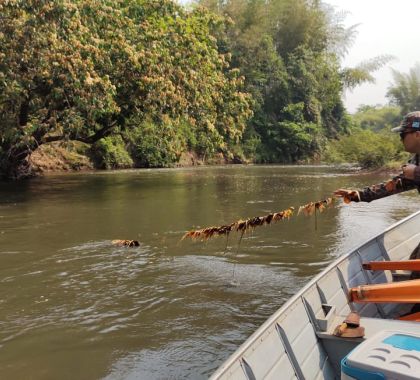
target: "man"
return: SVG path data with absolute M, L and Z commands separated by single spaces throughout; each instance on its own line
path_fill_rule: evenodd
M 420 194 L 420 168 L 419 164 L 420 150 L 420 111 L 414 111 L 406 115 L 399 126 L 391 130 L 394 132 L 399 132 L 401 139 L 406 151 L 415 154 L 407 164 L 402 166 L 402 173 L 388 182 L 364 188 L 363 190 L 354 190 L 340 189 L 334 192 L 335 196 L 343 197 L 345 202 L 368 202 L 401 192 L 410 190 L 417 188 Z

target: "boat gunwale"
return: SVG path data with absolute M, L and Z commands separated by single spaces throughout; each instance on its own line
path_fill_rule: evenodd
M 288 308 L 301 298 L 305 292 L 309 290 L 316 282 L 344 261 L 350 256 L 366 245 L 367 245 L 388 233 L 396 228 L 400 225 L 405 223 L 409 220 L 414 218 L 420 214 L 420 209 L 388 227 L 380 233 L 368 239 L 354 248 L 350 250 L 345 254 L 341 255 L 334 260 L 322 271 L 316 275 L 295 294 L 291 297 L 280 307 L 251 334 L 216 370 L 211 376 L 210 379 L 215 379 L 224 374 L 236 360 L 240 359 L 245 351 L 259 338 L 265 333 L 270 326 L 277 321 L 282 314 L 286 313 Z

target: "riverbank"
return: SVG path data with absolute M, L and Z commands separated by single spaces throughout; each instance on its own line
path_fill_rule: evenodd
M 94 159 L 89 153 L 88 147 L 86 144 L 75 142 L 57 142 L 42 145 L 31 154 L 30 163 L 35 175 L 41 175 L 49 173 L 55 173 L 102 170 L 105 169 L 98 166 Z M 185 152 L 181 154 L 178 162 L 173 165 L 173 167 L 190 167 L 207 165 L 212 166 L 235 164 L 251 164 L 251 162 L 245 162 L 236 158 L 229 160 L 220 153 L 217 154 L 210 158 L 202 157 L 193 152 Z M 347 170 L 351 169 L 356 173 L 362 175 L 389 175 L 390 177 L 398 175 L 401 171 L 401 166 L 403 163 L 394 161 L 387 164 L 380 168 L 370 169 L 363 169 L 355 163 L 339 165 Z M 127 167 L 117 167 L 111 169 L 127 169 Z
M 29 160 L 32 168 L 35 174 L 41 174 L 51 172 L 60 172 L 79 171 L 94 170 L 95 166 L 92 160 L 85 154 L 86 150 L 82 143 L 66 143 L 65 145 L 61 143 L 48 143 L 40 146 L 32 153 Z
M 85 144 L 77 142 L 55 142 L 42 145 L 35 150 L 30 157 L 29 161 L 35 175 L 41 175 L 45 173 L 75 172 L 80 171 L 84 171 L 103 170 L 104 168 L 98 167 L 98 164 L 89 152 L 89 147 Z M 172 166 L 177 167 L 189 167 L 207 165 L 222 165 L 238 163 L 243 164 L 248 163 L 237 159 L 229 160 L 224 157 L 222 153 L 215 154 L 213 157 L 201 157 L 194 152 L 188 152 L 182 153 L 177 163 Z M 111 169 L 127 169 L 127 166 L 122 167 L 116 166 Z

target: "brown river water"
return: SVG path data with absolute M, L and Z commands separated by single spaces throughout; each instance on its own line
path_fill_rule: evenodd
M 416 190 L 369 203 L 345 205 L 339 202 L 318 217 L 316 229 L 314 217 L 300 216 L 255 230 L 245 235 L 238 248 L 238 234 L 203 242 L 179 241 L 185 231 L 194 228 L 230 223 L 241 218 L 256 216 L 323 199 L 340 187 L 357 188 L 384 180 L 386 175 L 362 175 L 330 167 L 262 166 L 228 166 L 162 170 L 144 170 L 57 175 L 16 183 L 0 183 L 0 379 L 205 379 L 269 316 L 301 287 L 339 255 L 379 233 L 386 227 L 417 210 L 420 199 Z M 111 239 L 137 239 L 141 246 L 133 248 L 114 247 Z

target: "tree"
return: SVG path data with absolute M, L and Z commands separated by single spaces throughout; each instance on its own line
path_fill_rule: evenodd
M 352 68 L 344 68 L 341 73 L 343 81 L 344 87 L 349 89 L 353 89 L 357 86 L 367 82 L 370 83 L 374 83 L 375 79 L 371 73 L 381 68 L 386 64 L 395 59 L 392 55 L 382 55 L 364 61 Z
M 343 163 L 357 163 L 364 168 L 379 168 L 393 161 L 400 162 L 408 158 L 397 135 L 388 130 L 374 131 L 367 129 L 354 129 L 351 134 L 342 136 L 340 140 L 333 140 L 329 141 L 324 157 L 328 162 Z
M 237 70 L 229 70 L 229 57 L 218 52 L 216 39 L 210 33 L 222 20 L 202 8 L 189 12 L 169 0 L 120 0 L 112 2 L 105 0 L 31 0 L 25 1 L 11 0 L 0 4 L 0 175 L 16 178 L 30 174 L 28 158 L 32 151 L 43 143 L 61 140 L 76 140 L 91 144 L 105 137 L 137 126 L 148 119 L 158 124 L 166 120 L 187 119 L 192 127 L 207 134 L 215 147 L 222 150 L 228 140 L 238 140 L 243 133 L 246 119 L 250 116 L 249 96 L 241 91 L 242 80 Z
M 320 146 L 321 136 L 333 137 L 346 128 L 347 120 L 341 98 L 344 83 L 339 64 L 339 58 L 349 44 L 354 33 L 354 28 L 347 29 L 342 26 L 342 19 L 335 14 L 332 8 L 319 1 L 301 0 L 202 0 L 198 2 L 215 12 L 226 17 L 225 35 L 219 37 L 219 48 L 226 49 L 232 53 L 232 65 L 238 68 L 245 77 L 245 90 L 253 95 L 253 105 L 254 117 L 249 120 L 245 137 L 261 143 L 259 161 L 287 161 L 300 160 L 313 155 Z M 290 148 L 294 142 L 301 147 L 291 154 Z M 293 139 L 286 149 L 286 135 Z M 289 112 L 298 108 L 301 112 Z M 301 139 L 302 144 L 295 142 Z M 297 132 L 295 138 L 292 131 Z M 312 138 L 307 138 L 312 132 Z
M 353 115 L 353 120 L 357 126 L 359 126 L 363 129 L 367 129 L 371 130 L 375 132 L 383 130 L 387 130 L 389 131 L 392 127 L 396 126 L 400 119 L 401 109 L 395 106 L 377 106 L 363 105 L 358 108 L 357 112 Z
M 418 63 L 408 71 L 410 72 L 406 74 L 393 70 L 393 75 L 394 83 L 390 87 L 387 93 L 387 96 L 390 100 L 391 104 L 401 107 L 402 115 L 412 111 L 420 109 L 420 64 Z
M 0 173 L 8 177 L 17 177 L 28 174 L 29 169 L 27 159 L 28 155 L 42 143 L 65 138 L 72 138 L 87 142 L 95 140 L 112 128 L 115 122 L 112 117 L 120 112 L 114 97 L 116 93 L 108 75 L 102 75 L 101 64 L 106 59 L 105 50 L 93 47 L 101 44 L 96 35 L 90 33 L 83 21 L 83 12 L 88 12 L 88 5 L 81 7 L 66 1 L 55 3 L 34 0 L 26 2 L 14 1 L 5 2 L 0 7 L 2 16 L 0 20 L 0 144 Z M 114 14 L 102 11 L 102 16 L 109 18 Z

